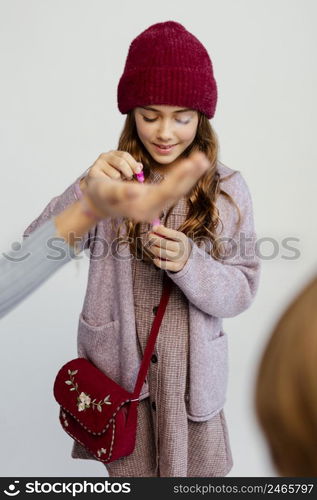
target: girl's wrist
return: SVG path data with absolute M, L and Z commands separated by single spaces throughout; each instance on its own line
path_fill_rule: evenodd
M 80 238 L 106 216 L 106 213 L 99 210 L 95 207 L 89 197 L 84 194 L 79 200 L 68 207 L 54 218 L 57 232 L 57 236 L 64 238 L 70 245 L 74 247 L 78 238 Z

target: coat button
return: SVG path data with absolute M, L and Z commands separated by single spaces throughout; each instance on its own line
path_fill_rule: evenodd
M 153 400 L 151 405 L 153 410 L 156 410 L 156 405 L 155 400 L 154 402 Z
M 158 306 L 154 306 L 153 309 L 153 314 L 156 315 L 158 310 Z
M 156 355 L 154 353 L 151 358 L 151 361 L 154 363 L 156 363 L 158 359 Z

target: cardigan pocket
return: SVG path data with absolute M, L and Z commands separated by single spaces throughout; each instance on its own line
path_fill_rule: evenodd
M 219 336 L 213 339 L 206 339 L 202 347 L 199 352 L 199 364 L 190 367 L 190 373 L 189 394 L 185 396 L 188 419 L 195 421 L 203 421 L 208 420 L 218 413 L 224 407 L 228 382 L 228 338 L 226 332 L 220 331 Z
M 99 326 L 90 325 L 84 318 L 81 312 L 79 319 L 77 342 L 78 357 L 83 357 L 92 363 L 105 374 L 111 378 L 116 382 L 120 384 L 120 378 L 119 373 L 120 365 L 118 361 L 119 359 L 119 320 L 114 320 Z

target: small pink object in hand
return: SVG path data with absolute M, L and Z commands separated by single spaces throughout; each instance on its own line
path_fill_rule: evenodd
M 142 172 L 135 174 L 138 181 L 142 183 L 144 182 L 144 179 L 145 181 L 143 170 Z
M 151 222 L 152 226 L 157 226 L 161 224 L 160 220 L 161 219 L 157 218 L 155 219 Z
M 139 182 L 143 183 L 144 181 L 145 180 L 143 171 L 139 172 L 141 173 L 136 173 L 135 175 L 138 181 Z M 160 220 L 159 218 L 155 218 L 151 223 L 152 226 L 159 225 L 160 225 Z M 143 168 L 142 162 L 138 164 Z

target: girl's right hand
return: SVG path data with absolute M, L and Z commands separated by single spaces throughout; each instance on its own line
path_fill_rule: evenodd
M 129 182 L 122 182 L 121 180 L 111 179 L 102 174 L 103 177 L 97 177 L 91 180 L 87 187 L 86 194 L 92 203 L 92 209 L 97 210 L 96 215 L 102 217 L 113 216 L 121 216 L 130 218 L 137 222 L 145 222 L 150 223 L 157 218 L 167 204 L 175 204 L 181 196 L 185 196 L 196 183 L 201 176 L 206 172 L 210 165 L 209 161 L 205 154 L 201 152 L 195 152 L 185 159 L 179 160 L 171 169 L 168 176 L 158 185 L 149 183 Z
M 112 150 L 106 153 L 101 153 L 97 159 L 88 171 L 87 175 L 80 181 L 80 187 L 84 192 L 89 184 L 90 180 L 96 180 L 97 178 L 101 180 L 111 179 L 118 180 L 132 180 L 134 174 L 142 172 L 142 167 L 128 152 Z

